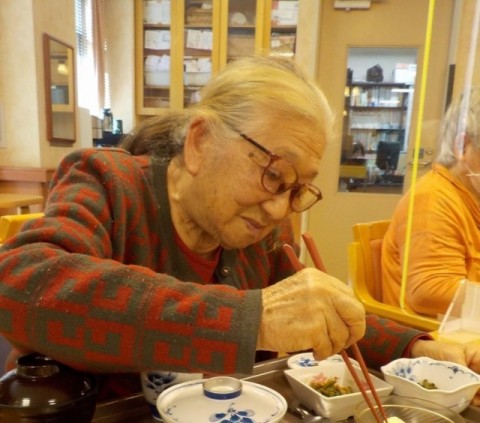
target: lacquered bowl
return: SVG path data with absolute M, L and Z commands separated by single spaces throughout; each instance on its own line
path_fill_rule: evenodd
M 96 378 L 92 375 L 76 371 L 40 354 L 31 354 L 18 358 L 16 369 L 7 373 L 0 378 L 0 423 L 90 423 L 94 414 L 98 387 Z

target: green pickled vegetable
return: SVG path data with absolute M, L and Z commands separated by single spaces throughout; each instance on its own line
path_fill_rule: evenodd
M 423 381 L 419 383 L 419 385 L 426 389 L 438 389 L 438 388 L 434 383 L 429 381 L 430 380 L 424 379 Z
M 324 375 L 320 375 L 310 381 L 310 386 L 321 394 L 327 397 L 331 397 L 343 395 L 348 394 L 353 392 L 351 387 L 347 386 L 342 386 L 338 384 L 338 378 L 336 377 L 326 378 Z

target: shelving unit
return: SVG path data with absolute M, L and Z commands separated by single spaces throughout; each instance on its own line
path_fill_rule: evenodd
M 346 109 L 346 114 L 348 133 L 352 138 L 352 143 L 362 143 L 366 153 L 375 153 L 378 141 L 400 142 L 403 150 L 405 143 L 405 135 L 408 107 L 408 92 L 411 86 L 401 83 L 386 83 L 352 83 L 349 88 L 350 95 L 347 100 Z
M 199 91 L 209 79 L 229 62 L 245 55 L 264 53 L 294 56 L 299 4 L 301 0 L 202 0 L 135 0 L 136 68 L 136 93 L 137 113 L 141 116 L 158 114 L 163 109 L 182 109 L 197 100 Z
M 413 89 L 411 85 L 405 83 L 387 82 L 352 82 L 347 80 L 344 115 L 342 153 L 340 175 L 340 186 L 347 184 L 350 191 L 351 186 L 361 186 L 365 188 L 368 184 L 382 184 L 402 186 L 403 181 L 402 172 L 396 172 L 399 153 L 407 150 L 407 146 L 410 109 L 410 103 L 413 93 Z M 389 149 L 398 151 L 385 159 L 390 161 L 385 168 L 374 168 L 379 165 L 380 155 L 389 153 L 379 153 L 379 146 L 384 150 Z

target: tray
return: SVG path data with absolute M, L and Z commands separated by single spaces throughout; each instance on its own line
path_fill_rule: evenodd
M 136 423 L 158 423 L 151 415 L 150 411 L 145 401 L 142 393 L 113 401 L 98 404 L 96 410 L 92 423 L 130 423 L 133 421 Z M 287 357 L 281 358 L 267 361 L 257 364 L 254 369 L 253 375 L 248 376 L 244 375 L 232 375 L 238 378 L 261 384 L 275 390 L 284 396 L 287 402 L 296 399 L 285 377 L 283 372 L 287 367 Z M 480 408 L 469 406 L 462 414 L 467 423 L 476 423 L 480 422 Z M 282 420 L 282 423 L 298 423 L 303 420 L 291 414 L 287 413 Z M 351 418 L 343 422 L 353 423 L 355 419 Z M 371 372 L 375 375 L 379 372 Z

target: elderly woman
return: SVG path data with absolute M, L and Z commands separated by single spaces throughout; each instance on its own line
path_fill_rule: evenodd
M 462 347 L 450 346 L 441 349 L 429 336 L 371 316 L 365 317 L 364 310 L 346 284 L 311 267 L 295 273 L 282 249 L 283 243 L 294 245 L 288 215 L 305 211 L 321 199 L 320 189 L 314 184 L 324 147 L 331 135 L 332 114 L 322 92 L 287 59 L 249 58 L 233 62 L 206 86 L 198 103 L 185 111 L 169 111 L 144 123 L 125 140 L 124 149 L 85 149 L 70 154 L 59 164 L 45 209 L 45 217 L 28 224 L 0 249 L 0 332 L 21 350 L 36 350 L 75 368 L 103 374 L 102 397 L 138 390 L 138 372 L 147 369 L 167 369 L 180 372 L 225 373 L 250 373 L 258 351 L 297 351 L 311 348 L 318 359 L 339 351 L 359 340 L 369 364 L 375 367 L 402 355 L 429 355 L 451 359 L 474 366 L 479 364 Z
M 444 117 L 440 139 L 440 147 L 439 154 L 431 170 L 420 179 L 415 187 L 414 204 L 410 248 L 408 263 L 406 294 L 406 303 L 413 310 L 422 314 L 436 316 L 445 313 L 456 291 L 460 281 L 466 278 L 477 283 L 480 279 L 480 88 L 474 88 L 467 96 L 452 104 Z M 410 191 L 400 201 L 392 218 L 389 229 L 384 238 L 382 256 L 382 280 L 385 303 L 398 304 L 402 275 L 407 218 L 410 200 Z

